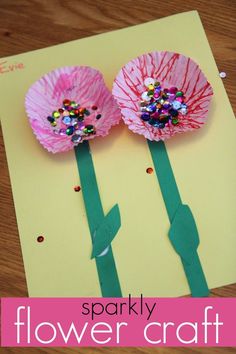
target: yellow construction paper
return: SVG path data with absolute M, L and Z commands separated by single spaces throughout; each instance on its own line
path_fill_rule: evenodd
M 199 253 L 208 283 L 211 288 L 236 282 L 236 217 L 235 213 L 236 197 L 236 163 L 235 159 L 236 143 L 236 123 L 197 11 L 191 11 L 144 24 L 48 48 L 6 58 L 0 60 L 0 75 L 1 119 L 13 193 L 27 281 L 29 296 L 101 296 L 94 260 L 91 260 L 91 241 L 81 192 L 75 193 L 73 187 L 80 182 L 74 152 L 53 155 L 45 150 L 36 139 L 28 122 L 24 108 L 24 98 L 29 86 L 47 72 L 64 65 L 87 65 L 97 68 L 104 74 L 107 85 L 111 88 L 113 80 L 120 68 L 131 59 L 143 53 L 155 50 L 168 50 L 178 52 L 190 57 L 199 64 L 214 89 L 214 97 L 211 105 L 208 123 L 200 130 L 175 137 L 166 143 L 173 169 L 183 202 L 190 206 L 197 222 L 201 241 Z M 123 294 L 138 296 L 142 293 L 146 296 L 177 296 L 190 293 L 179 257 L 173 249 L 167 236 L 169 222 L 155 173 L 147 175 L 146 168 L 153 165 L 145 138 L 132 133 L 121 123 L 105 138 L 97 138 L 91 142 L 91 146 L 104 212 L 108 212 L 114 204 L 119 203 L 122 225 L 112 245 Z M 36 239 L 40 234 L 45 237 L 44 243 L 38 243 Z

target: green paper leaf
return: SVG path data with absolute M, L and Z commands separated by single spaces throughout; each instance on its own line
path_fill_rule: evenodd
M 197 229 L 195 221 L 189 206 L 181 204 L 178 208 L 175 215 L 170 228 L 169 233 L 169 237 L 172 244 L 175 250 L 187 263 L 191 263 L 195 253 L 199 245 L 199 238 Z
M 101 223 L 97 229 L 95 231 L 93 235 L 93 248 L 91 258 L 94 258 L 100 255 L 111 243 L 115 237 L 121 225 L 121 222 L 119 208 L 117 204 L 116 204 L 103 219 Z

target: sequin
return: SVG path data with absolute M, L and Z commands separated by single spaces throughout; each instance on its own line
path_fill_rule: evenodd
M 84 123 L 79 122 L 78 125 L 79 129 L 82 130 L 85 128 L 85 127 Z
M 66 135 L 72 135 L 74 131 L 74 127 L 73 126 L 69 126 L 66 130 Z
M 152 105 L 148 105 L 146 109 L 148 113 L 149 112 L 155 112 L 156 110 L 157 109 L 155 104 L 150 104 Z
M 99 108 L 95 105 L 94 104 L 91 108 L 93 109 L 91 110 L 97 110 Z
M 78 122 L 76 118 L 72 118 L 74 119 L 71 119 L 71 125 L 76 126 L 78 125 Z M 76 130 L 76 127 L 75 128 Z
M 68 110 L 64 110 L 62 115 L 65 116 L 69 116 L 70 112 Z
M 159 129 L 163 129 L 165 127 L 165 123 L 163 122 L 160 122 L 160 124 L 159 122 L 157 126 Z
M 168 96 L 168 100 L 171 101 L 175 100 L 175 94 L 171 94 Z
M 64 99 L 63 102 L 64 107 L 65 106 L 69 106 L 71 103 L 72 102 L 68 99 Z
M 160 123 L 164 123 L 164 124 L 168 122 L 171 118 L 169 115 L 160 115 L 159 117 Z M 160 125 L 159 128 L 164 128 L 164 126 Z
M 168 108 L 171 106 L 169 102 L 167 101 L 166 100 L 163 104 L 163 107 L 167 109 Z
M 148 113 L 142 113 L 141 118 L 142 120 L 147 121 L 150 119 L 150 114 Z
M 144 92 L 141 97 L 142 99 L 142 100 L 146 101 L 150 101 L 151 97 L 148 96 L 148 92 Z
M 187 109 L 185 108 L 181 108 L 180 111 L 182 115 L 186 115 L 187 113 Z
M 37 237 L 37 242 L 39 242 L 40 243 L 44 241 L 44 237 L 42 235 Z
M 180 110 L 181 104 L 180 102 L 175 100 L 175 101 L 172 102 L 172 106 L 173 108 L 178 110 L 179 108 Z
M 72 118 L 76 116 L 75 112 L 73 110 L 69 112 L 69 114 Z
M 90 134 L 94 132 L 94 126 L 92 125 L 86 125 L 84 129 L 85 132 L 89 134 Z
M 160 117 L 160 113 L 157 111 L 153 113 L 152 116 L 154 119 L 158 119 Z
M 155 119 L 151 118 L 148 122 L 149 124 L 155 127 L 158 127 L 160 123 L 157 119 Z
M 52 114 L 53 117 L 57 119 L 60 117 L 60 113 L 58 111 L 54 111 Z
M 73 135 L 71 139 L 72 142 L 74 143 L 78 143 L 82 141 L 82 137 L 79 135 Z
M 77 105 L 75 101 L 71 101 L 70 104 L 71 107 L 73 108 L 77 107 Z
M 153 173 L 153 168 L 150 167 L 146 169 L 146 173 L 151 174 Z
M 154 85 L 155 81 L 153 78 L 149 77 L 148 77 L 144 80 L 144 84 L 147 88 L 149 85 Z
M 47 120 L 51 123 L 55 121 L 55 119 L 53 117 L 49 116 L 48 115 Z
M 169 112 L 172 117 L 177 117 L 178 115 L 178 110 L 172 108 L 172 109 L 169 110 Z
M 221 78 L 226 78 L 227 75 L 226 72 L 220 72 L 219 75 Z
M 81 187 L 79 186 L 75 186 L 74 189 L 75 192 L 79 192 L 81 189 Z
M 176 93 L 176 97 L 180 97 L 183 96 L 183 92 L 181 91 L 177 91 Z
M 154 86 L 155 85 L 151 84 L 148 86 L 148 90 L 150 91 L 154 91 Z
M 179 121 L 177 120 L 179 119 L 174 118 L 173 120 L 172 118 L 172 123 L 173 125 L 177 125 Z
M 72 121 L 71 117 L 69 116 L 65 116 L 62 118 L 62 122 L 66 125 L 70 125 Z
M 99 114 L 95 116 L 97 117 L 96 118 L 97 120 L 101 118 L 102 116 L 103 115 Z
M 140 108 L 141 112 L 146 112 L 147 110 L 147 108 L 146 107 L 142 107 Z
M 147 94 L 149 98 L 150 96 L 150 100 L 153 96 L 154 94 L 154 91 L 148 91 L 148 93 Z
M 60 135 L 65 136 L 66 134 L 66 130 L 64 129 L 60 129 L 59 132 Z
M 176 94 L 177 90 L 178 91 L 176 87 L 171 87 L 169 90 L 170 94 Z
M 84 132 L 84 129 L 80 129 L 80 128 L 76 130 L 75 131 L 74 133 L 79 136 L 82 137 L 84 137 L 88 134 Z

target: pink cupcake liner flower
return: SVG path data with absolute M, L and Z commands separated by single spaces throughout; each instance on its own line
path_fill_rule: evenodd
M 119 72 L 114 82 L 112 92 L 121 110 L 122 116 L 124 121 L 133 132 L 143 135 L 148 139 L 157 141 L 167 139 L 178 133 L 185 132 L 200 128 L 206 121 L 211 97 L 213 93 L 212 87 L 199 67 L 193 60 L 180 54 L 166 51 L 160 51 L 142 55 L 128 62 Z
M 170 224 L 170 229 L 168 234 L 171 244 L 181 259 L 192 296 L 196 297 L 209 296 L 209 291 L 207 283 L 197 251 L 199 243 L 199 237 L 195 221 L 190 208 L 182 202 L 178 188 L 165 145 L 164 140 L 177 134 L 200 128 L 206 121 L 210 100 L 213 93 L 211 86 L 197 64 L 191 59 L 177 53 L 162 51 L 142 55 L 128 62 L 120 71 L 115 79 L 112 92 L 121 110 L 123 120 L 133 132 L 143 135 L 147 140 L 156 174 L 165 204 Z
M 84 66 L 75 66 L 73 67 L 63 67 L 55 70 L 45 75 L 31 86 L 26 95 L 25 104 L 27 114 L 34 133 L 41 144 L 50 152 L 56 153 L 70 150 L 74 148 L 75 156 L 79 174 L 81 187 L 76 187 L 75 191 L 82 190 L 83 199 L 92 243 L 91 258 L 95 259 L 102 297 L 121 297 L 122 294 L 111 243 L 118 232 L 121 225 L 119 207 L 116 203 L 106 216 L 104 213 L 98 187 L 95 170 L 89 144 L 89 140 L 97 136 L 106 136 L 113 125 L 118 124 L 121 118 L 120 111 L 111 93 L 105 85 L 102 75 L 98 70 Z
M 97 136 L 106 136 L 113 125 L 118 124 L 121 118 L 120 112 L 112 95 L 106 86 L 102 75 L 99 71 L 87 66 L 73 66 L 58 68 L 45 75 L 31 86 L 26 95 L 25 102 L 26 111 L 33 131 L 40 143 L 49 151 L 55 153 L 71 150 L 72 148 L 85 140 L 90 140 Z

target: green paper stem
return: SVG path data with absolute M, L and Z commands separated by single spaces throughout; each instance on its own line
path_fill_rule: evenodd
M 121 289 L 111 245 L 110 244 L 116 235 L 121 225 L 120 216 L 118 205 L 115 205 L 106 216 L 104 214 L 99 193 L 93 162 L 88 141 L 85 141 L 81 144 L 80 144 L 74 148 L 78 168 L 85 207 L 93 246 L 91 257 L 95 259 L 101 291 L 103 297 L 122 297 Z
M 171 226 L 169 233 L 169 238 L 175 250 L 180 255 L 181 259 L 192 296 L 195 297 L 205 297 L 209 295 L 209 291 L 204 273 L 197 253 L 197 249 L 199 244 L 199 237 L 194 219 L 190 209 L 187 205 L 183 205 L 168 156 L 164 142 L 162 141 L 157 142 L 148 140 L 148 144 L 151 154 L 154 166 L 161 190 Z

